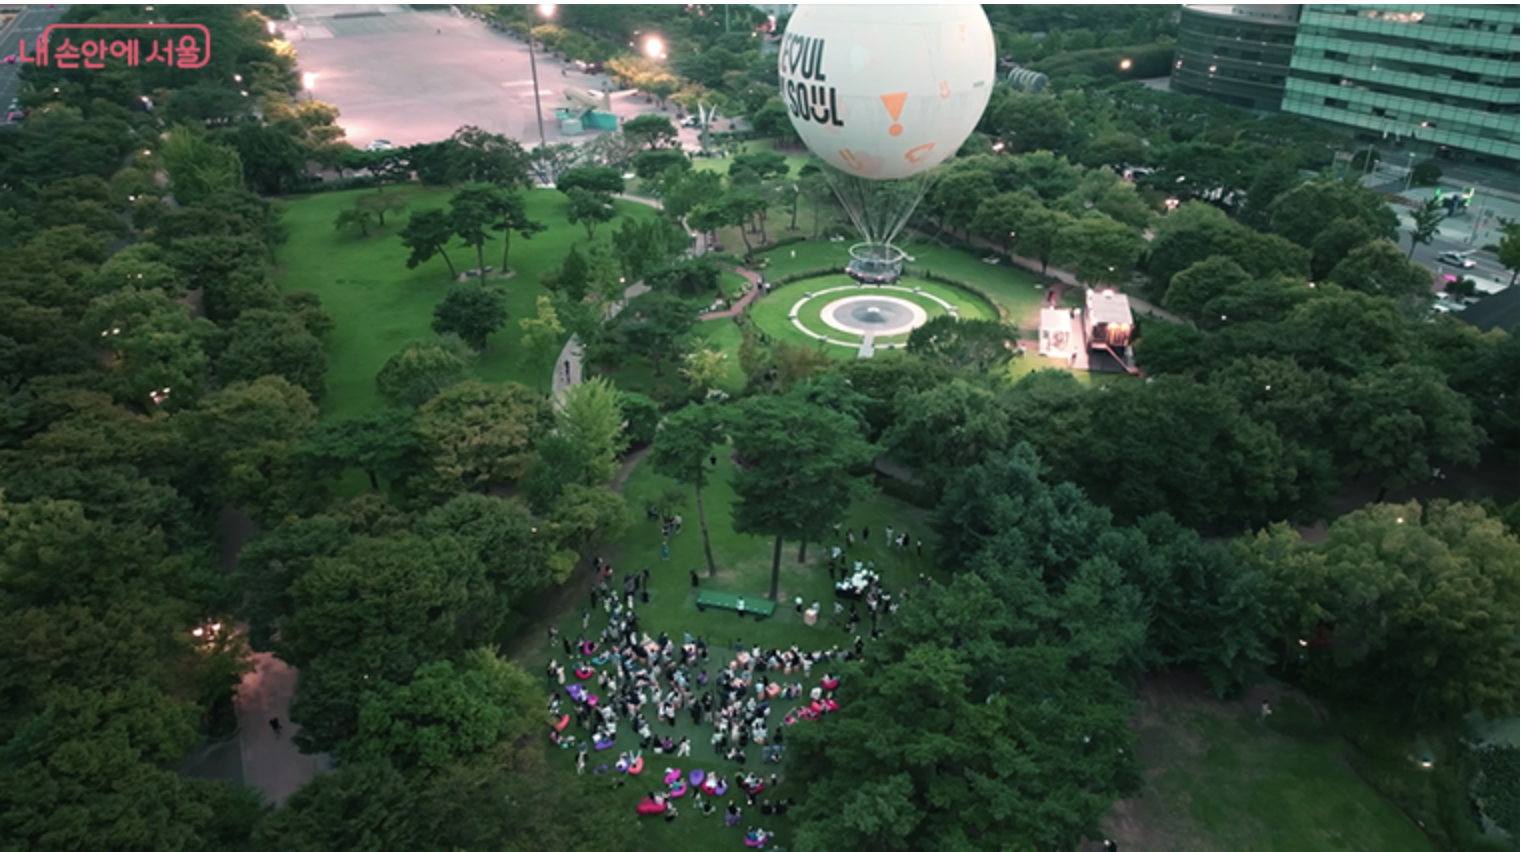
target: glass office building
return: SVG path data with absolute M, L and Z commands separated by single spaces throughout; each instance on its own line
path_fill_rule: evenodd
M 1240 5 L 1186 4 L 1181 9 L 1174 66 L 1171 73 L 1170 88 L 1179 93 L 1207 96 L 1241 108 L 1270 111 L 1280 108 L 1295 42 L 1299 5 Z
M 1515 5 L 1328 5 L 1303 5 L 1282 102 L 1283 111 L 1359 129 L 1365 139 L 1412 145 L 1421 153 L 1515 167 L 1519 159 L 1519 7 Z

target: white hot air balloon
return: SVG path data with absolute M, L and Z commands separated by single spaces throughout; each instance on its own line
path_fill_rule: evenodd
M 905 254 L 891 245 L 928 188 L 931 169 L 955 154 L 979 122 L 995 85 L 995 38 L 979 5 L 804 5 L 795 8 L 784 35 L 778 60 L 782 96 L 795 129 L 809 149 L 827 164 L 826 175 L 865 242 L 852 248 L 849 272 L 859 280 L 877 282 L 897 281 Z
M 836 169 L 870 180 L 893 180 L 922 173 L 954 155 L 978 123 L 988 103 L 996 79 L 995 40 L 986 17 L 979 5 L 803 5 L 793 11 L 778 54 L 782 93 L 793 125 L 810 150 Z

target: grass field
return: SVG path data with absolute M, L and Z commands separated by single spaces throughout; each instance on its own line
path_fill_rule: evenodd
M 697 571 L 702 586 L 762 599 L 769 590 L 772 540 L 735 534 L 731 521 L 733 465 L 722 448 L 716 448 L 719 459 L 714 481 L 703 492 L 719 575 L 708 579 L 692 489 L 685 488 L 686 502 L 675 511 L 683 517 L 682 530 L 670 540 L 670 560 L 661 560 L 659 522 L 645 519 L 645 500 L 676 484 L 641 464 L 634 469 L 623 489 L 636 522 L 611 548 L 615 582 L 626 573 L 650 568 L 650 603 L 638 605 L 642 631 L 656 637 L 663 631 L 679 642 L 684 632 L 703 637 L 711 647 L 710 676 L 733 657 L 734 643 L 785 648 L 795 644 L 806 650 L 847 647 L 854 638 L 841 627 L 826 624 L 832 617 L 832 583 L 826 571 L 827 549 L 811 543 L 804 565 L 797 562 L 798 542 L 785 542 L 777 614 L 763 622 L 720 611 L 697 612 L 694 604 L 699 590 L 691 587 L 689 571 Z M 856 504 L 847 523 L 860 536 L 864 524 L 872 534 L 855 544 L 853 558 L 874 561 L 892 595 L 912 586 L 921 572 L 929 573 L 929 538 L 923 559 L 885 547 L 885 524 L 918 537 L 928 534 L 922 512 L 880 495 Z M 748 808 L 739 828 L 725 828 L 722 812 L 705 818 L 695 809 L 691 793 L 678 801 L 680 816 L 671 824 L 655 818 L 644 821 L 643 848 L 665 852 L 708 852 L 716 849 L 743 848 L 741 834 L 746 825 L 761 825 L 778 832 L 778 843 L 787 844 L 787 819 L 759 817 L 759 809 Z M 694 726 L 685 713 L 674 729 L 651 721 L 655 736 L 690 737 L 693 745 L 691 757 L 678 759 L 645 752 L 645 775 L 627 784 L 622 792 L 631 811 L 641 796 L 659 785 L 666 768 L 718 770 L 729 779 L 742 768 L 715 755 L 710 742 L 711 726 Z M 743 771 L 780 775 L 779 795 L 801 800 L 807 792 L 787 784 L 786 765 L 762 764 L 759 747 L 751 744 Z M 540 673 L 550 657 L 565 660 L 558 641 L 551 652 L 542 638 L 518 658 L 531 672 Z M 621 724 L 617 745 L 589 760 L 589 771 L 600 763 L 613 764 L 620 751 L 639 747 L 627 724 Z M 580 615 L 589 602 L 583 595 L 558 623 L 562 635 L 574 639 L 583 633 Z M 823 604 L 820 623 L 807 627 L 792 602 L 797 597 Z M 586 636 L 593 637 L 607 624 L 607 616 L 599 610 L 591 615 Z M 549 759 L 573 763 L 573 752 L 555 750 Z M 745 807 L 744 798 L 732 784 L 728 798 Z M 870 618 L 862 606 L 862 629 L 870 631 Z M 884 617 L 883 626 L 891 630 L 891 617 Z M 813 680 L 824 674 L 816 667 Z M 803 682 L 801 672 L 791 679 Z
M 1105 823 L 1121 849 L 1154 852 L 1298 852 L 1302 850 L 1344 850 L 1348 852 L 1430 852 L 1433 847 L 1423 834 L 1396 808 L 1355 775 L 1340 757 L 1343 742 L 1325 727 L 1305 703 L 1287 695 L 1276 695 L 1267 725 L 1258 723 L 1257 709 L 1263 693 L 1254 692 L 1240 701 L 1220 702 L 1209 696 L 1194 679 L 1161 677 L 1144 680 L 1138 728 L 1141 739 L 1139 751 L 1146 778 L 1142 796 L 1118 804 Z
M 284 222 L 291 237 L 277 249 L 278 283 L 283 290 L 310 290 L 317 293 L 337 324 L 326 340 L 329 358 L 328 393 L 323 405 L 324 414 L 347 415 L 365 412 L 376 404 L 374 378 L 389 357 L 408 341 L 430 337 L 433 308 L 452 287 L 443 259 L 436 258 L 412 270 L 406 267 L 408 252 L 396 237 L 407 217 L 388 217 L 385 228 L 372 229 L 368 238 L 339 232 L 332 224 L 336 214 L 371 189 L 306 196 L 288 201 Z M 542 274 L 558 267 L 570 245 L 586 242 L 584 229 L 565 222 L 566 197 L 554 190 L 536 190 L 526 193 L 528 214 L 549 227 L 530 241 L 514 236 L 508 261 L 515 274 L 491 281 L 507 290 L 508 323 L 491 340 L 475 365 L 476 376 L 489 382 L 516 381 L 541 390 L 547 381 L 521 348 L 518 319 L 534 315 L 536 298 L 547 293 L 537 282 Z M 386 190 L 408 195 L 412 212 L 441 208 L 448 200 L 447 190 L 423 190 L 414 186 Z M 618 201 L 621 216 L 654 216 L 653 208 L 638 203 Z M 454 247 L 449 255 L 458 270 L 474 266 L 474 252 Z M 484 248 L 487 265 L 501 265 L 501 243 L 495 239 Z M 596 238 L 604 241 L 616 222 L 601 226 Z

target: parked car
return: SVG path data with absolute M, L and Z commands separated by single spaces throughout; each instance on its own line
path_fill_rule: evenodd
M 597 62 L 591 62 L 578 60 L 573 63 L 575 68 L 581 72 L 591 74 L 602 73 L 604 69 L 603 63 Z
M 17 56 L 13 54 L 5 57 L 5 62 L 8 64 L 15 64 L 17 61 Z
M 1447 252 L 1439 255 L 1439 262 L 1468 269 L 1476 267 L 1476 262 L 1471 258 L 1466 255 L 1455 252 Z
M 372 152 L 391 150 L 394 145 L 388 140 L 382 139 L 378 139 L 373 141 L 366 146 L 366 150 Z

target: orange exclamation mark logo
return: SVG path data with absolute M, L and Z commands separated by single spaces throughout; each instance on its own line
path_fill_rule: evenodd
M 893 123 L 889 128 L 889 134 L 896 137 L 903 132 L 903 126 L 898 122 L 907 98 L 907 92 L 880 95 L 880 98 L 889 113 Z

